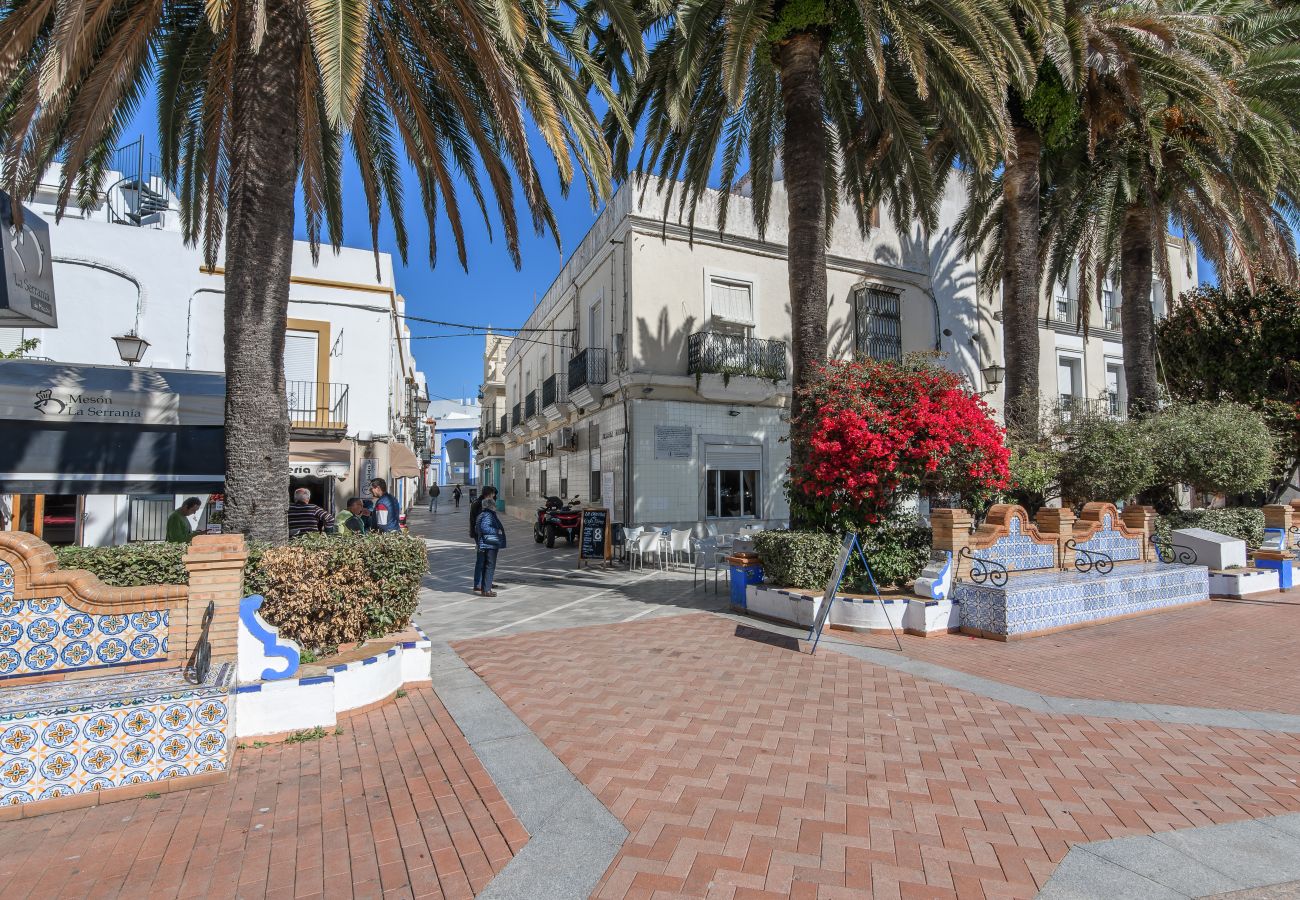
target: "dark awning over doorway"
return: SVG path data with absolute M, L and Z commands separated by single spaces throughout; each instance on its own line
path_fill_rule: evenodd
M 225 467 L 223 426 L 178 427 L 92 423 L 49 424 L 8 420 L 0 422 L 0 493 L 92 494 L 213 492 L 223 489 Z

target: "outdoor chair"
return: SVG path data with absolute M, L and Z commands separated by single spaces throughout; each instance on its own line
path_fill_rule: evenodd
M 630 565 L 632 557 L 637 554 L 637 543 L 644 530 L 642 526 L 624 529 L 624 542 L 623 544 L 625 560 Z
M 694 561 L 693 566 L 693 591 L 696 585 L 700 572 L 704 570 L 707 585 L 707 576 L 710 571 L 714 574 L 714 592 L 717 593 L 718 576 L 725 569 L 719 559 L 717 542 L 711 538 L 693 540 Z
M 676 565 L 680 553 L 686 556 L 685 562 L 690 563 L 693 557 L 692 536 L 690 529 L 671 529 L 668 548 L 672 562 Z
M 639 568 L 643 568 L 646 554 L 653 554 L 661 566 L 663 562 L 663 555 L 660 551 L 660 535 L 657 529 L 649 529 L 640 534 L 633 549 Z

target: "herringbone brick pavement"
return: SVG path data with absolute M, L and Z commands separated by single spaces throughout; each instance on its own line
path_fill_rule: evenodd
M 342 722 L 343 733 L 307 743 L 239 750 L 230 781 L 221 785 L 0 824 L 0 881 L 6 898 L 200 897 L 207 898 L 406 897 L 469 898 L 482 889 L 527 840 L 527 835 L 434 692 L 427 688 Z
M 1300 744 L 1294 735 L 1036 713 L 823 650 L 811 658 L 791 642 L 712 615 L 685 615 L 654 621 L 460 642 L 455 648 L 501 697 L 632 832 L 596 891 L 598 897 L 1031 897 L 1074 843 L 1300 811 Z
M 1243 709 L 1300 714 L 1300 692 L 1297 688 L 1295 636 L 1300 633 L 1300 588 L 1253 599 L 1215 602 L 1030 639 L 1003 643 L 959 634 L 923 638 L 903 636 L 907 656 L 1053 695 L 1176 705 Z M 881 648 L 894 648 L 891 635 L 859 635 L 836 630 L 827 633 L 835 639 L 850 640 Z

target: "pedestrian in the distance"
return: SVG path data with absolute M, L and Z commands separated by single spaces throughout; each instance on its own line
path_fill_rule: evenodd
M 440 488 L 436 482 L 430 486 L 429 495 L 429 511 L 432 515 L 437 512 L 438 505 L 438 501 L 440 494 Z
M 461 486 L 458 483 L 453 490 L 453 497 L 455 508 L 458 509 L 462 496 Z
M 386 481 L 381 478 L 371 480 L 370 491 L 374 501 L 371 517 L 371 523 L 373 530 L 380 532 L 400 532 L 400 504 L 395 497 L 388 493 Z
M 200 509 L 202 501 L 196 497 L 190 497 L 168 517 L 166 524 L 166 542 L 188 543 L 192 540 L 194 533 L 188 518 Z
M 485 597 L 495 597 L 493 580 L 499 551 L 505 549 L 507 544 L 505 530 L 495 510 L 496 489 L 488 485 L 482 492 L 480 509 L 472 524 L 471 533 L 475 538 L 477 551 L 474 579 L 474 591 Z

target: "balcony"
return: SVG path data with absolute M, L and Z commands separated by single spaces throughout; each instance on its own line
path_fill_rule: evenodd
M 536 430 L 545 425 L 546 419 L 542 416 L 540 407 L 538 402 L 540 393 L 536 390 L 532 390 L 525 396 L 525 416 L 526 424 L 530 430 Z
M 503 436 L 506 434 L 509 429 L 509 422 L 507 414 L 503 413 L 499 422 L 499 426 L 498 435 Z
M 1074 325 L 1078 322 L 1079 314 L 1078 301 L 1067 296 L 1058 295 L 1054 299 L 1054 320 L 1069 325 Z
M 349 385 L 341 383 L 335 383 L 291 380 L 286 382 L 286 390 L 291 428 L 301 430 L 346 432 L 348 416 L 348 399 Z
M 567 379 L 564 373 L 557 373 L 544 380 L 542 387 L 542 411 L 548 421 L 553 422 L 563 421 L 572 408 L 567 391 Z
M 603 386 L 608 379 L 607 351 L 602 348 L 589 347 L 580 351 L 570 360 L 568 370 L 568 390 L 570 401 L 579 408 L 593 405 L 603 394 Z
M 688 338 L 688 373 L 696 376 L 698 390 L 703 398 L 725 402 L 754 402 L 768 399 L 776 393 L 776 383 L 787 378 L 786 344 L 782 341 L 754 339 L 745 336 L 713 332 L 697 332 Z
M 526 431 L 522 411 L 522 404 L 516 403 L 512 408 L 510 419 L 511 430 L 516 438 L 522 437 Z

